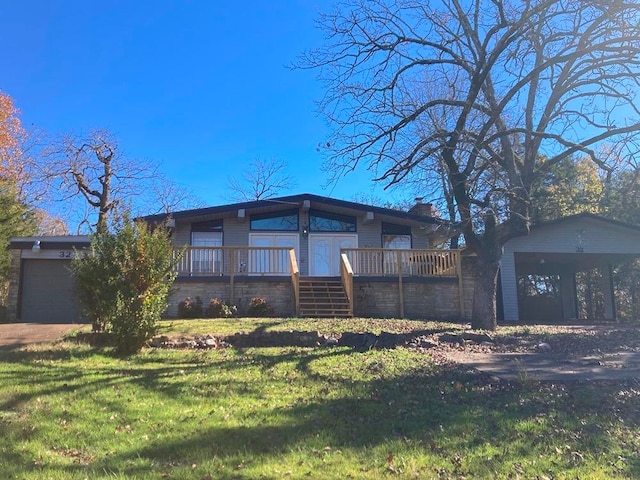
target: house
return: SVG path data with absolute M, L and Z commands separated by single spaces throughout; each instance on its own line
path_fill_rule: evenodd
M 264 297 L 280 316 L 335 316 L 388 317 L 463 320 L 471 318 L 474 277 L 474 256 L 436 247 L 456 233 L 456 226 L 437 217 L 430 204 L 418 200 L 407 212 L 309 194 L 302 194 L 142 217 L 149 223 L 167 223 L 179 260 L 167 316 L 177 317 L 178 305 L 183 299 L 200 297 L 205 304 L 214 297 L 236 306 L 242 315 L 253 297 Z M 604 300 L 604 318 L 617 318 L 611 273 L 612 267 L 640 257 L 640 228 L 591 214 L 580 214 L 536 225 L 529 235 L 513 238 L 505 244 L 501 265 L 499 307 L 502 323 L 542 321 L 572 321 L 579 319 L 576 274 L 598 267 L 603 274 L 600 286 Z M 82 313 L 76 301 L 73 278 L 68 268 L 75 251 L 89 246 L 88 236 L 66 236 L 62 237 L 25 237 L 11 239 L 12 271 L 8 307 L 8 320 L 45 323 L 82 321 Z
M 464 276 L 460 251 L 434 248 L 450 237 L 456 227 L 434 215 L 432 205 L 419 200 L 407 211 L 379 207 L 310 194 L 296 195 L 146 216 L 141 219 L 150 223 L 166 222 L 180 259 L 177 265 L 178 275 L 170 298 L 169 317 L 176 316 L 179 303 L 186 298 L 200 297 L 204 303 L 215 297 L 236 306 L 242 315 L 253 297 L 264 297 L 281 316 L 360 316 L 458 319 L 469 315 L 471 300 L 470 275 Z M 88 236 L 70 237 L 28 237 L 12 239 L 13 270 L 8 315 L 12 321 L 45 322 L 82 321 L 82 313 L 75 298 L 73 280 L 69 267 L 74 252 L 90 245 Z
M 407 211 L 379 207 L 310 194 L 295 195 L 142 217 L 149 223 L 169 222 L 175 247 L 184 247 L 169 311 L 170 316 L 177 315 L 177 305 L 181 299 L 199 297 L 205 302 L 212 297 L 237 305 L 240 313 L 253 297 L 266 297 L 279 315 L 294 316 L 422 316 L 426 310 L 442 318 L 458 318 L 462 310 L 459 268 L 459 252 L 433 248 L 452 236 L 452 225 L 434 215 L 432 205 L 419 200 Z M 436 295 L 438 287 L 448 292 Z

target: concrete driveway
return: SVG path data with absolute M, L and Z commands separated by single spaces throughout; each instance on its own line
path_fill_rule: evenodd
M 32 344 L 55 341 L 67 333 L 86 326 L 82 324 L 46 324 L 24 323 L 12 323 L 10 324 L 0 324 L 0 349 L 10 349 Z

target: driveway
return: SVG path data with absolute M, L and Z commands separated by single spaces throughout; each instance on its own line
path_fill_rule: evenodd
M 640 330 L 635 323 L 608 323 L 588 325 L 545 325 L 501 326 L 491 334 L 492 340 L 486 341 L 482 338 L 477 342 L 467 341 L 446 345 L 437 337 L 431 339 L 439 348 L 440 355 L 448 360 L 489 375 L 508 381 L 530 379 L 545 381 L 571 381 L 640 379 Z
M 521 380 L 528 379 L 544 381 L 607 380 L 619 380 L 635 378 L 640 378 L 640 352 L 623 352 L 569 359 L 563 356 L 544 353 L 463 353 L 453 352 L 447 354 L 448 359 L 465 366 L 504 380 Z
M 32 344 L 55 341 L 67 333 L 86 326 L 82 324 L 46 324 L 24 323 L 12 323 L 10 324 L 0 324 L 0 349 L 10 349 Z

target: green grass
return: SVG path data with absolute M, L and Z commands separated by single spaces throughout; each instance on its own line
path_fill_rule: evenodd
M 230 318 L 226 319 L 184 320 L 174 320 L 162 322 L 161 333 L 182 334 L 187 335 L 213 333 L 220 335 L 261 330 L 286 331 L 290 330 L 317 331 L 327 334 L 343 332 L 347 330 L 352 332 L 367 331 L 378 334 L 382 331 L 393 333 L 413 332 L 422 330 L 439 331 L 462 328 L 459 324 L 440 322 L 427 322 L 420 320 L 399 320 L 358 318 L 348 319 L 306 319 L 292 318 L 288 319 L 274 318 Z
M 427 355 L 403 349 L 358 353 L 346 348 L 265 348 L 194 351 L 145 350 L 129 358 L 114 358 L 109 351 L 69 341 L 0 353 L 0 477 L 6 479 L 151 479 L 410 478 L 636 478 L 640 476 L 640 393 L 636 382 L 557 385 L 529 382 L 510 385 L 490 383 L 484 377 L 434 364 Z M 263 328 L 335 331 L 342 329 L 399 332 L 441 328 L 441 324 L 400 321 L 278 321 L 273 319 L 166 322 L 163 329 L 167 333 L 228 333 Z

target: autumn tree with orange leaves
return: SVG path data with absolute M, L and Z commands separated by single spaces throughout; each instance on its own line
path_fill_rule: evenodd
M 10 257 L 8 246 L 10 237 L 30 235 L 37 233 L 37 222 L 34 210 L 30 208 L 25 200 L 23 188 L 27 179 L 22 147 L 27 136 L 18 117 L 18 112 L 11 98 L 0 91 L 0 304 L 4 298 L 10 266 Z
M 24 166 L 21 161 L 22 153 L 22 146 L 26 138 L 26 133 L 22 126 L 18 116 L 18 112 L 10 96 L 0 92 L 0 179 L 19 183 L 24 180 Z

